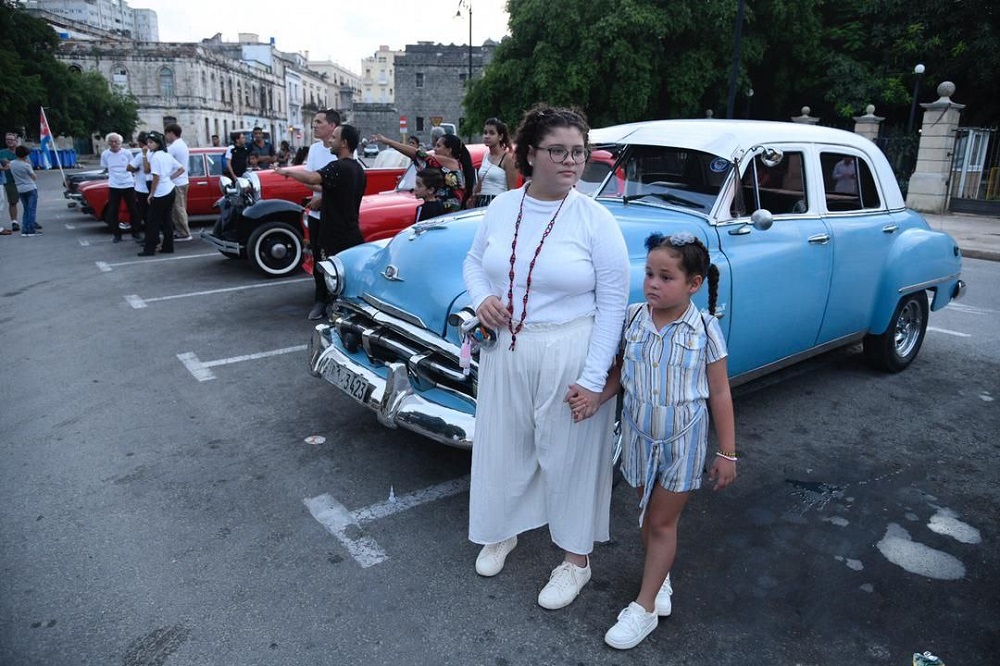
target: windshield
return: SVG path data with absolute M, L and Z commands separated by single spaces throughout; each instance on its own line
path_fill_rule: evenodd
M 609 153 L 623 155 L 615 169 L 616 177 L 610 178 L 598 194 L 598 197 L 609 197 L 658 205 L 667 205 L 691 209 L 707 213 L 711 210 L 732 167 L 732 161 L 705 152 L 673 147 L 635 145 L 635 146 L 605 148 Z
M 412 191 L 415 186 L 415 181 L 417 169 L 415 164 L 411 163 L 400 179 L 397 184 L 396 190 L 401 192 Z

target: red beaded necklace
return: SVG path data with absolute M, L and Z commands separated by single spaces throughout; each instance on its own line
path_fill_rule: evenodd
M 555 223 L 558 215 L 569 194 L 564 196 L 544 231 L 530 263 L 526 281 L 526 288 L 524 293 L 520 320 L 515 327 L 513 322 L 514 316 L 513 292 L 515 273 L 516 251 L 519 229 L 523 215 L 524 203 L 530 184 L 525 187 L 515 225 L 510 263 L 508 299 L 506 308 L 509 314 L 508 327 L 512 337 L 509 350 L 513 351 L 515 347 L 517 334 L 522 330 L 526 316 L 534 266 L 543 246 Z

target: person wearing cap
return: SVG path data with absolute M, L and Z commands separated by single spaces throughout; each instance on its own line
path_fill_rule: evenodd
M 172 213 L 176 195 L 176 186 L 173 182 L 186 171 L 181 164 L 167 152 L 167 143 L 163 134 L 153 131 L 147 135 L 148 161 L 152 179 L 147 200 L 149 204 L 148 218 L 144 248 L 138 256 L 154 256 L 160 234 L 163 236 L 160 253 L 174 253 L 173 221 Z

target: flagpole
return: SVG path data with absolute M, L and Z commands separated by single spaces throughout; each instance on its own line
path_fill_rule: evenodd
M 45 136 L 48 136 L 52 146 L 52 151 L 55 156 L 57 165 L 63 178 L 63 182 L 66 183 L 66 178 L 61 161 L 58 150 L 55 145 L 54 138 L 51 133 L 45 113 L 44 107 L 40 107 L 41 124 L 40 131 L 40 138 L 43 144 L 42 152 L 44 156 L 44 140 Z

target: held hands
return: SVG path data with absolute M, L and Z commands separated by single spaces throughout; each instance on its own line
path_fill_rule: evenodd
M 602 402 L 600 393 L 596 393 L 580 386 L 576 383 L 569 385 L 564 402 L 568 403 L 573 414 L 573 418 L 574 422 L 579 422 L 592 416 L 596 413 Z
M 719 490 L 728 486 L 735 481 L 737 475 L 736 470 L 736 462 L 716 455 L 708 476 L 714 483 L 713 490 Z
M 498 329 L 506 326 L 510 316 L 498 297 L 491 295 L 484 300 L 477 310 L 476 314 L 482 324 L 490 328 Z

